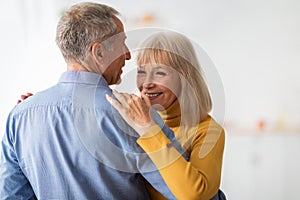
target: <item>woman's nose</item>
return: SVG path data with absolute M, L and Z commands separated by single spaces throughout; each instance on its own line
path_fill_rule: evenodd
M 155 85 L 153 82 L 152 78 L 150 77 L 151 76 L 147 77 L 144 81 L 142 85 L 144 89 L 150 89 L 154 87 Z

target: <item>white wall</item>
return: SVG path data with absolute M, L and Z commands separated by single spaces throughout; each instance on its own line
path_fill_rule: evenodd
M 223 185 L 231 199 L 296 199 L 296 193 L 299 189 L 296 180 L 300 177 L 296 176 L 300 160 L 289 156 L 298 153 L 300 118 L 300 81 L 298 77 L 300 73 L 300 12 L 300 2 L 295 0 L 233 0 L 197 1 L 163 0 L 159 1 L 137 0 L 118 1 L 114 0 L 104 0 L 100 2 L 109 4 L 116 8 L 122 13 L 127 31 L 146 26 L 155 26 L 177 30 L 187 35 L 204 49 L 214 63 L 222 79 L 226 97 L 226 120 L 228 137 L 225 156 Z M 54 43 L 54 38 L 57 21 L 61 12 L 72 3 L 78 1 L 69 1 L 53 0 L 49 1 L 31 0 L 22 1 L 16 0 L 2 0 L 0 4 L 0 21 L 1 27 L 0 36 L 1 40 L 0 47 L 1 64 L 0 73 L 1 84 L 0 123 L 1 137 L 4 130 L 6 117 L 16 102 L 20 94 L 29 91 L 34 92 L 47 88 L 58 80 L 61 72 L 65 70 L 65 64 Z M 250 132 L 244 135 L 244 131 L 255 130 L 257 121 L 263 119 L 271 135 L 280 127 L 281 137 L 261 137 Z M 141 17 L 147 13 L 154 16 L 153 24 L 140 24 Z M 285 133 L 292 130 L 295 134 L 292 138 Z M 271 198 L 265 197 L 270 192 L 275 192 Z M 234 135 L 230 128 L 237 130 Z
M 16 0 L 11 0 L 7 1 L 1 1 L 0 11 L 1 29 L 0 33 L 1 43 L 0 53 L 1 57 L 0 80 L 1 80 L 0 89 L 2 94 L 0 108 L 0 121 L 1 137 L 3 132 L 5 124 L 5 120 L 9 112 L 16 103 L 20 95 L 29 92 L 35 92 L 46 88 L 55 83 L 58 79 L 61 72 L 65 70 L 65 65 L 54 43 L 54 38 L 57 21 L 62 8 L 54 1 L 44 1 L 42 4 L 41 1 L 33 0 L 20 1 Z
M 103 2 L 113 6 L 122 13 L 127 31 L 138 27 L 155 26 L 177 30 L 187 35 L 203 48 L 214 63 L 223 81 L 226 98 L 226 123 L 230 125 L 246 128 L 255 128 L 257 121 L 262 119 L 270 127 L 276 127 L 278 122 L 283 123 L 285 127 L 300 127 L 300 103 L 300 79 L 298 78 L 300 62 L 299 56 L 300 50 L 300 15 L 298 11 L 300 7 L 300 2 L 293 0 L 258 0 L 250 1 L 246 0 L 216 1 L 181 1 L 177 0 L 151 1 L 143 0 L 139 1 L 129 0 L 123 3 L 115 0 L 104 0 Z M 1 58 L 2 64 L 0 76 L 2 83 L 0 87 L 2 94 L 0 107 L 1 111 L 0 118 L 2 122 L 20 94 L 29 91 L 35 92 L 56 82 L 60 74 L 65 68 L 64 62 L 57 49 L 54 42 L 56 23 L 61 12 L 75 1 L 64 2 L 59 0 L 47 1 L 30 0 L 24 1 L 11 0 L 1 2 L 1 40 Z M 139 22 L 145 13 L 153 15 L 155 20 L 153 24 L 140 24 Z M 4 127 L 1 123 L 0 128 Z
M 233 133 L 226 136 L 226 148 L 224 160 L 223 171 L 222 188 L 230 200 L 237 200 L 241 199 L 246 200 L 283 200 L 287 199 L 292 200 L 300 199 L 298 193 L 300 189 L 299 181 L 300 177 L 299 168 L 300 170 L 300 160 L 298 153 L 300 150 L 300 138 L 297 133 L 282 135 L 282 133 L 270 134 L 259 134 L 254 132 L 246 135 L 242 135 L 239 133 Z
M 299 12 L 300 2 L 293 0 L 234 0 L 224 1 L 220 0 L 210 1 L 190 1 L 169 0 L 159 1 L 138 1 L 130 0 L 123 4 L 116 1 L 104 1 L 118 8 L 125 16 L 128 22 L 135 20 L 143 13 L 152 13 L 159 21 L 153 25 L 174 29 L 187 35 L 204 48 L 215 64 L 223 81 L 226 97 L 226 117 L 228 124 L 254 129 L 258 120 L 264 120 L 267 125 L 273 127 L 278 126 L 278 120 L 286 126 L 300 126 L 299 100 L 300 96 L 300 81 L 298 77 L 300 62 L 299 56 L 300 52 L 300 16 Z

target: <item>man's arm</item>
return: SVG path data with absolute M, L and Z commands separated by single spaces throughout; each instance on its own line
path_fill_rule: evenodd
M 34 193 L 27 179 L 23 173 L 19 165 L 19 162 L 16 155 L 14 149 L 17 147 L 15 147 L 11 137 L 10 132 L 9 121 L 7 124 L 6 131 L 1 144 L 0 167 L 0 199 L 35 199 Z

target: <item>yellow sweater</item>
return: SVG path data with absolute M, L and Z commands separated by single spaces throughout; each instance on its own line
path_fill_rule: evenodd
M 208 200 L 216 194 L 220 185 L 222 164 L 225 136 L 223 128 L 214 120 L 209 115 L 205 121 L 200 122 L 199 126 L 193 129 L 190 129 L 188 133 L 189 140 L 183 139 L 182 138 L 179 133 L 181 116 L 178 102 L 176 101 L 167 109 L 165 113 L 160 113 L 166 124 L 168 126 L 174 131 L 176 139 L 183 144 L 188 145 L 185 151 L 190 161 L 186 161 L 172 145 L 171 141 L 168 139 L 158 126 L 155 126 L 144 135 L 137 140 L 138 143 L 150 157 L 158 169 L 164 180 L 176 198 L 187 200 L 187 199 Z M 147 185 L 151 198 L 156 200 L 165 199 L 160 193 L 153 189 L 151 185 Z

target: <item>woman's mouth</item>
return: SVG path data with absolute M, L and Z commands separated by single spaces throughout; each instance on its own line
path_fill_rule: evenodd
M 145 95 L 149 97 L 150 100 L 153 100 L 160 96 L 162 93 L 163 92 L 159 92 L 157 93 L 145 93 Z

